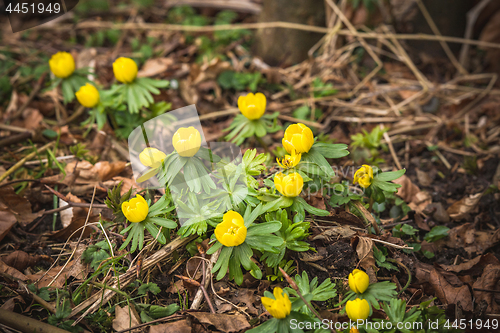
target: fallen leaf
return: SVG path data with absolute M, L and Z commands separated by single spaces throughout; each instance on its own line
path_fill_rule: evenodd
M 0 197 L 0 210 L 7 210 L 13 213 L 17 221 L 20 225 L 24 227 L 31 222 L 36 218 L 43 215 L 43 211 L 36 213 L 32 213 L 31 203 L 25 198 L 15 193 L 14 188 L 10 186 L 6 186 L 2 188 L 2 194 Z
M 237 332 L 251 327 L 246 318 L 246 317 L 240 314 L 228 315 L 230 314 L 215 314 L 204 312 L 190 312 L 188 314 L 194 317 L 201 323 L 210 325 L 214 326 L 218 330 L 224 332 Z
M 79 172 L 75 184 L 88 184 L 96 182 L 101 182 L 109 180 L 121 173 L 125 168 L 126 164 L 127 163 L 123 161 L 111 162 L 106 161 L 98 162 L 94 165 L 87 161 L 74 161 L 67 164 L 65 168 L 66 173 L 69 174 Z
M 457 304 L 459 301 L 462 309 L 469 311 L 473 311 L 472 296 L 468 286 L 464 284 L 453 274 L 437 268 L 434 268 L 430 273 L 429 282 L 432 286 L 434 288 L 435 294 L 443 304 Z
M 52 261 L 51 257 L 44 255 L 31 255 L 23 251 L 18 250 L 11 253 L 7 256 L 2 258 L 3 262 L 12 267 L 20 271 L 24 271 L 27 267 L 31 267 L 37 264 L 41 260 Z
M 421 170 L 417 168 L 416 170 L 418 181 L 421 186 L 428 187 L 432 184 L 432 179 L 427 172 Z
M 0 241 L 7 235 L 16 222 L 16 217 L 12 212 L 8 210 L 3 210 L 0 206 Z
M 74 255 L 73 260 L 65 265 L 58 266 L 51 268 L 45 275 L 45 271 L 41 271 L 34 274 L 28 275 L 28 278 L 33 281 L 40 279 L 37 284 L 37 288 L 47 287 L 52 280 L 59 274 L 59 275 L 51 285 L 53 287 L 57 288 L 61 288 L 65 285 L 66 281 L 70 276 L 79 279 L 85 279 L 88 272 L 88 265 L 83 264 L 81 260 L 82 253 L 86 249 L 86 245 L 80 244 Z M 62 270 L 61 274 L 58 273 Z
M 28 277 L 14 268 L 11 267 L 6 264 L 1 260 L 0 261 L 0 272 L 1 272 L 8 275 L 18 279 L 24 281 L 28 280 Z
M 465 197 L 451 205 L 447 210 L 447 212 L 452 220 L 460 220 L 467 216 L 477 205 L 481 198 L 483 193 L 482 192 L 476 194 Z
M 312 240 L 327 240 L 332 239 L 336 240 L 340 238 L 349 238 L 349 239 L 356 234 L 356 231 L 352 230 L 349 226 L 340 225 L 342 226 L 334 226 L 330 227 L 321 233 L 315 236 L 314 236 Z
M 148 59 L 137 74 L 138 77 L 151 77 L 162 73 L 166 71 L 174 62 L 175 61 L 171 58 L 159 58 L 155 59 Z
M 15 307 L 16 303 L 20 303 L 25 304 L 25 302 L 23 298 L 19 295 L 18 295 L 7 300 L 0 308 L 0 309 L 13 312 Z
M 52 238 L 64 240 L 68 239 L 70 237 L 75 238 L 80 237 L 82 230 L 84 233 L 82 237 L 88 237 L 92 230 L 88 226 L 84 230 L 79 228 L 84 226 L 87 219 L 89 208 L 77 207 L 72 207 L 65 210 L 70 212 L 62 211 L 61 217 L 63 228 L 53 233 L 49 233 L 50 237 Z M 98 219 L 100 210 L 93 208 L 91 214 L 88 219 L 88 223 L 94 222 Z M 84 201 L 70 193 L 69 193 L 65 197 L 71 202 L 80 203 Z
M 473 285 L 473 291 L 476 303 L 478 303 L 482 300 L 485 300 L 488 304 L 488 312 L 496 314 L 500 313 L 500 306 L 497 302 L 498 293 L 491 291 L 496 291 L 500 290 L 500 265 L 491 264 L 485 267 L 483 274 L 477 280 Z M 474 289 L 484 289 L 489 291 L 476 290 Z
M 464 248 L 464 250 L 470 254 L 476 253 L 477 254 L 481 254 L 496 244 L 500 239 L 500 233 L 495 231 L 484 231 L 476 230 L 472 223 L 466 223 L 450 230 L 447 238 L 441 239 L 434 243 L 436 246 L 445 245 L 451 248 Z
M 136 326 L 140 324 L 139 317 L 133 307 L 125 306 L 126 307 L 115 306 L 115 317 L 113 320 L 112 326 L 114 330 L 119 331 L 125 330 L 132 327 Z M 129 332 L 140 332 L 140 329 L 136 329 Z
M 370 278 L 370 282 L 373 283 L 378 282 L 373 268 L 375 265 L 375 260 L 373 252 L 373 240 L 368 237 L 364 237 L 358 236 L 360 237 L 354 237 L 350 244 L 356 243 L 355 239 L 358 239 L 356 247 L 356 252 L 360 261 L 359 265 L 364 268 L 366 272 Z
M 500 261 L 496 258 L 494 254 L 489 253 L 482 255 L 478 256 L 466 262 L 456 265 L 441 265 L 446 271 L 450 271 L 464 275 L 478 276 L 482 274 L 486 266 L 491 265 L 500 265 Z
M 399 197 L 401 197 L 406 203 L 414 202 L 415 196 L 416 194 L 420 192 L 420 188 L 412 182 L 408 176 L 404 175 L 393 181 L 393 183 L 400 184 L 401 186 L 396 193 Z
M 192 328 L 189 324 L 187 320 L 183 319 L 185 320 L 182 320 L 156 325 L 150 327 L 149 333 L 190 333 L 192 332 Z

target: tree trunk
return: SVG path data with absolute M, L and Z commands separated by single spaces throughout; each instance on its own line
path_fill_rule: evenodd
M 314 44 L 319 41 L 322 36 L 321 34 L 289 29 L 277 28 L 275 29 L 261 29 L 257 30 L 255 42 L 253 46 L 255 54 L 263 59 L 267 63 L 273 66 L 280 65 L 285 66 L 301 62 L 307 58 L 307 53 Z M 325 7 L 324 0 L 265 0 L 259 18 L 259 22 L 265 22 L 282 21 L 305 24 L 320 26 L 325 26 Z

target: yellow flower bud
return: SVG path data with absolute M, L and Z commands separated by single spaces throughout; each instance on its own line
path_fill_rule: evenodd
M 53 55 L 49 61 L 50 69 L 55 76 L 59 78 L 66 78 L 70 76 L 74 72 L 75 68 L 75 62 L 73 57 L 70 53 L 66 52 L 58 52 Z
M 141 222 L 146 219 L 149 211 L 149 207 L 147 202 L 142 196 L 137 194 L 135 198 L 133 198 L 128 201 L 122 203 L 122 211 L 125 216 L 129 221 L 134 223 Z
M 285 132 L 284 137 L 282 141 L 283 146 L 288 153 L 290 153 L 294 150 L 298 153 L 307 153 L 311 148 L 314 142 L 314 136 L 310 128 L 305 125 L 301 123 L 296 123 L 298 124 L 293 124 L 288 127 Z
M 301 192 L 303 187 L 303 179 L 301 175 L 297 173 L 292 173 L 285 176 L 283 173 L 277 173 L 274 179 L 274 184 L 277 190 L 283 195 L 287 197 L 294 197 L 298 196 Z
M 352 327 L 351 328 L 349 332 L 350 333 L 359 333 L 359 330 L 355 327 L 354 326 Z
M 126 83 L 130 83 L 134 81 L 137 75 L 138 69 L 137 65 L 134 60 L 124 57 L 119 57 L 113 64 L 113 70 L 115 77 L 119 82 Z
M 285 156 L 280 163 L 278 158 L 276 159 L 278 164 L 283 168 L 285 169 L 289 169 L 294 167 L 297 166 L 301 159 L 301 155 L 299 152 L 298 155 L 294 149 L 293 149 L 291 153 L 291 155 L 285 155 Z
M 197 153 L 200 148 L 201 144 L 201 136 L 199 131 L 192 126 L 186 128 L 182 127 L 177 130 L 174 135 L 172 139 L 172 143 L 175 149 L 180 156 L 187 157 L 192 157 Z
M 365 292 L 369 285 L 369 277 L 365 272 L 358 269 L 354 269 L 352 273 L 349 274 L 348 282 L 351 290 L 356 293 L 361 294 Z
M 154 168 L 154 169 L 159 167 L 162 163 L 162 161 L 166 158 L 166 154 L 159 150 L 155 148 L 147 147 L 139 154 L 139 158 L 142 164 L 148 167 Z
M 260 93 L 252 94 L 254 93 L 250 93 L 245 96 L 240 96 L 238 99 L 238 107 L 241 113 L 247 118 L 251 120 L 260 119 L 265 112 L 266 106 L 266 98 L 264 94 Z
M 75 94 L 76 97 L 82 106 L 89 108 L 92 108 L 99 104 L 100 99 L 100 95 L 99 92 L 92 84 L 88 83 L 85 84 L 87 85 L 80 87 L 80 88 Z
M 368 188 L 371 184 L 373 180 L 373 168 L 368 165 L 363 165 L 362 167 L 355 172 L 354 177 L 353 183 L 359 183 L 361 187 L 366 188 Z
M 370 306 L 367 300 L 363 299 L 364 300 L 357 298 L 353 301 L 347 301 L 347 303 L 345 307 L 345 309 L 349 318 L 353 321 L 361 320 L 365 320 L 369 317 L 370 311 Z
M 274 299 L 267 297 L 262 297 L 261 300 L 262 303 L 266 309 L 274 318 L 281 319 L 286 318 L 290 314 L 291 310 L 291 303 L 287 294 L 280 288 L 276 287 L 273 291 Z
M 227 247 L 232 247 L 240 245 L 245 241 L 247 233 L 247 228 L 245 227 L 243 218 L 240 214 L 232 210 L 227 212 L 223 216 L 223 221 L 217 225 L 214 232 L 217 239 L 222 244 Z

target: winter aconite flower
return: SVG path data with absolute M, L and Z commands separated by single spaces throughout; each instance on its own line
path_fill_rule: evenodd
M 348 283 L 349 281 L 349 286 L 352 291 L 356 293 L 361 294 L 365 292 L 369 285 L 369 277 L 365 272 L 358 269 L 354 269 L 352 273 L 349 274 Z
M 282 141 L 283 146 L 288 153 L 290 153 L 294 150 L 298 153 L 307 153 L 311 148 L 314 142 L 314 136 L 310 128 L 305 125 L 301 123 L 296 123 L 298 124 L 293 124 L 288 127 L 285 132 L 284 137 Z
M 287 294 L 280 288 L 276 287 L 273 292 L 275 299 L 267 297 L 262 297 L 261 300 L 262 303 L 266 309 L 273 317 L 278 319 L 282 319 L 286 317 L 290 314 L 291 310 L 291 303 Z
M 349 318 L 353 321 L 362 320 L 366 320 L 368 317 L 370 313 L 370 306 L 367 300 L 363 299 L 356 298 L 355 300 L 351 301 L 347 301 L 345 308 L 346 311 Z
M 201 144 L 201 136 L 199 131 L 192 126 L 186 128 L 180 127 L 175 133 L 172 139 L 172 143 L 175 149 L 180 156 L 185 157 L 192 157 L 197 153 L 200 148 Z
M 373 168 L 368 165 L 363 165 L 362 167 L 355 172 L 354 177 L 353 183 L 359 183 L 360 186 L 364 188 L 368 188 L 371 184 L 373 180 Z
M 266 98 L 264 94 L 260 93 L 252 94 L 254 93 L 250 93 L 245 96 L 240 96 L 238 99 L 238 107 L 242 114 L 247 118 L 251 120 L 255 120 L 261 118 L 265 112 L 266 106 Z
M 119 57 L 113 64 L 113 70 L 115 77 L 119 82 L 126 83 L 130 83 L 134 81 L 137 75 L 138 69 L 137 65 L 134 60 L 124 57 Z
M 349 332 L 350 333 L 359 333 L 359 330 L 355 327 L 354 326 L 352 327 L 351 328 Z
M 285 156 L 280 163 L 278 158 L 276 159 L 278 164 L 283 168 L 285 169 L 289 169 L 294 167 L 297 166 L 301 159 L 301 154 L 296 152 L 294 148 L 291 153 L 291 155 L 285 155 Z
M 297 173 L 293 173 L 286 175 L 282 173 L 277 173 L 274 179 L 274 184 L 277 190 L 283 195 L 287 197 L 297 197 L 301 193 L 303 186 L 303 179 L 301 175 Z
M 122 203 L 122 211 L 124 215 L 129 221 L 134 223 L 141 222 L 146 219 L 149 211 L 149 207 L 147 202 L 141 195 L 137 194 L 136 197 L 128 201 Z
M 162 163 L 162 161 L 166 158 L 166 154 L 159 150 L 155 148 L 147 147 L 139 154 L 139 158 L 142 164 L 148 167 L 154 168 L 158 168 Z
M 96 106 L 99 103 L 100 99 L 99 91 L 91 84 L 90 83 L 86 83 L 86 85 L 81 87 L 80 88 L 75 94 L 78 100 L 81 105 L 88 108 L 92 108 Z
M 218 224 L 214 232 L 217 239 L 222 244 L 227 247 L 232 247 L 240 245 L 245 241 L 247 233 L 247 228 L 245 227 L 243 218 L 240 214 L 232 210 L 225 213 L 223 217 L 223 221 Z
M 74 59 L 70 53 L 66 52 L 58 52 L 52 56 L 49 62 L 50 69 L 55 76 L 59 78 L 66 78 L 70 76 L 74 72 L 75 68 L 75 63 Z

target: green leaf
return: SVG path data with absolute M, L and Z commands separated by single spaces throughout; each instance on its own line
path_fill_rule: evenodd
M 250 236 L 268 235 L 280 230 L 281 226 L 281 222 L 277 221 L 272 221 L 274 222 L 270 222 L 255 224 L 251 225 L 248 229 L 247 233 L 247 237 Z
M 152 283 L 143 284 L 139 287 L 138 292 L 139 295 L 144 295 L 148 293 L 146 292 L 150 292 L 156 295 L 161 292 L 161 290 L 156 283 L 154 283 L 150 282 Z
M 440 239 L 447 237 L 450 229 L 448 227 L 444 226 L 435 226 L 425 235 L 424 239 L 428 242 L 434 242 Z
M 402 169 L 400 170 L 389 172 L 383 172 L 378 174 L 374 176 L 374 178 L 380 181 L 391 181 L 397 179 L 403 175 L 406 171 L 406 169 Z

